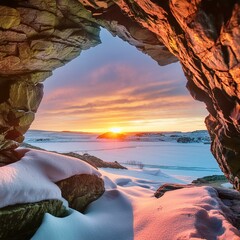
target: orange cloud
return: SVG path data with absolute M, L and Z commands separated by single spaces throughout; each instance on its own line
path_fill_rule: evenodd
M 204 128 L 203 120 L 207 113 L 203 104 L 195 101 L 191 98 L 185 87 L 186 80 L 179 64 L 172 64 L 165 67 L 160 67 L 146 56 L 138 52 L 134 49 L 121 43 L 117 42 L 112 44 L 118 44 L 114 47 L 107 46 L 97 48 L 97 53 L 102 51 L 102 55 L 97 59 L 96 55 L 90 51 L 66 66 L 56 71 L 51 79 L 48 79 L 45 84 L 45 96 L 42 102 L 33 125 L 32 129 L 65 130 L 104 131 L 113 126 L 124 127 L 125 131 L 150 129 L 151 130 L 193 130 L 196 128 Z M 110 56 L 106 55 L 111 47 Z M 192 124 L 188 123 L 192 120 Z M 120 48 L 116 46 L 123 46 Z

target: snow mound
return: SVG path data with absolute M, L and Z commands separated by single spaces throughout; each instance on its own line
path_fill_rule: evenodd
M 86 213 L 82 214 L 74 210 L 71 210 L 70 215 L 64 218 L 58 218 L 46 213 L 42 224 L 32 239 L 33 240 L 44 240 L 48 239 L 55 240 L 111 240 L 115 239 L 120 240 L 132 240 L 134 235 L 133 228 L 133 211 L 131 203 L 125 195 L 119 191 L 114 189 L 105 192 L 103 196 L 97 200 L 96 204 L 91 204 Z
M 23 155 L 20 161 L 14 163 L 0 168 L 0 208 L 19 203 L 25 203 L 36 202 L 47 199 L 62 199 L 60 189 L 53 183 L 78 174 L 93 174 L 98 176 L 102 175 L 97 170 L 88 164 L 78 159 L 53 153 L 36 150 L 20 149 L 18 154 Z
M 46 239 L 57 240 L 75 240 L 79 239 L 84 240 L 110 240 L 114 239 L 123 240 L 154 240 L 158 239 L 171 240 L 187 240 L 191 239 L 224 240 L 228 239 L 239 240 L 240 236 L 239 231 L 228 222 L 222 209 L 222 204 L 217 196 L 217 192 L 212 187 L 196 187 L 188 188 L 172 191 L 165 193 L 163 197 L 156 199 L 153 195 L 154 191 L 150 189 L 155 180 L 150 179 L 144 180 L 144 186 L 139 185 L 140 180 L 131 176 L 131 170 L 129 176 L 119 175 L 115 174 L 125 173 L 125 170 L 106 170 L 101 170 L 105 182 L 106 190 L 102 197 L 90 204 L 87 210 L 84 214 L 71 210 L 68 217 L 62 218 L 57 218 L 50 215 L 46 214 L 42 224 L 34 236 L 32 240 L 42 240 Z M 156 179 L 156 176 L 151 177 Z
M 163 239 L 167 240 L 184 239 L 205 239 L 209 240 L 214 239 L 218 240 L 235 239 L 240 239 L 239 231 L 227 221 L 221 208 L 221 204 L 218 199 L 216 191 L 210 187 L 194 187 L 192 188 L 186 188 L 165 193 L 164 196 L 159 199 L 146 199 L 138 203 L 136 212 L 134 215 L 135 222 L 134 226 L 135 230 L 135 239 Z

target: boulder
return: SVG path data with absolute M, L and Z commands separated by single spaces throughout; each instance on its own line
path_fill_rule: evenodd
M 88 206 L 88 204 L 97 199 L 105 192 L 104 183 L 102 179 L 94 175 L 82 174 L 79 175 L 75 175 L 69 178 L 63 180 L 56 183 L 61 190 L 62 192 L 62 196 L 69 202 L 69 206 L 72 208 L 77 210 L 81 212 Z
M 20 160 L 20 159 L 16 151 L 12 150 L 7 150 L 9 151 L 1 151 L 0 154 L 0 167 L 3 166 L 13 163 Z
M 0 210 L 0 240 L 23 240 L 30 239 L 34 234 L 41 224 L 45 213 L 48 213 L 57 217 L 63 217 L 67 215 L 67 211 L 63 204 L 60 200 L 47 200 L 35 203 L 19 204 L 2 208 Z
M 155 193 L 154 194 L 155 197 L 158 198 L 162 197 L 166 192 L 180 189 L 188 187 L 191 187 L 191 185 L 183 184 L 179 184 L 167 183 L 159 187 Z
M 77 158 L 81 160 L 86 162 L 96 168 L 107 168 L 124 169 L 128 169 L 119 163 L 117 161 L 111 162 L 103 161 L 103 160 L 92 155 L 86 153 L 82 155 L 78 154 L 74 152 L 70 152 L 66 153 L 61 153 L 64 155 Z M 13 153 L 8 153 L 8 154 L 4 159 L 4 155 L 3 158 L 2 162 L 1 160 L 1 151 L 0 154 L 0 167 L 1 165 L 5 165 L 9 164 L 10 160 L 10 158 L 13 154 L 15 156 L 11 161 L 13 162 L 19 160 L 20 158 L 16 152 L 14 150 Z M 45 149 L 40 148 L 24 142 L 21 145 L 21 147 L 26 148 L 41 150 L 45 151 Z
M 209 176 L 206 176 L 201 178 L 197 178 L 197 179 L 192 181 L 192 184 L 199 185 L 208 185 L 217 184 L 226 183 L 228 181 L 226 177 L 223 175 L 213 175 Z
M 191 143 L 195 142 L 194 138 L 188 137 L 179 137 L 177 140 L 178 143 Z
M 218 194 L 218 196 L 222 203 L 222 208 L 226 209 L 225 210 L 225 213 L 229 221 L 233 223 L 233 224 L 238 230 L 240 227 L 240 193 L 237 191 L 232 189 L 228 189 L 220 187 L 214 187 Z
M 45 213 L 48 213 L 54 216 L 58 217 L 62 217 L 67 216 L 68 212 L 63 205 L 62 201 L 58 200 L 47 200 L 39 202 L 33 203 L 19 204 L 5 207 L 0 209 L 0 240 L 13 240 L 30 239 L 41 224 Z M 62 196 L 69 202 L 69 207 L 73 208 L 81 212 L 83 212 L 88 205 L 93 201 L 99 198 L 104 192 L 104 183 L 102 179 L 94 175 L 83 174 L 79 175 L 76 175 L 58 182 L 56 183 L 62 192 Z
M 64 155 L 65 155 L 78 158 L 88 163 L 94 167 L 99 168 L 108 168 L 123 169 L 127 169 L 127 168 L 123 166 L 119 163 L 116 161 L 112 162 L 108 162 L 101 160 L 101 159 L 86 153 L 82 155 L 76 154 L 78 153 L 70 152 L 68 153 L 64 153 Z

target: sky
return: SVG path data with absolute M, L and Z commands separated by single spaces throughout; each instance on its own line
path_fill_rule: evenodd
M 36 115 L 35 120 L 30 129 L 65 131 L 105 132 L 112 128 L 119 128 L 123 131 L 127 132 L 150 131 L 189 131 L 205 129 L 204 119 L 208 114 L 203 103 L 193 100 L 185 86 L 186 84 L 186 79 L 179 63 L 174 63 L 163 67 L 158 65 L 155 61 L 132 46 L 118 38 L 113 36 L 105 30 L 101 30 L 101 37 L 102 44 L 88 50 L 82 52 L 80 56 L 64 66 L 55 70 L 52 76 L 44 82 L 44 97 Z

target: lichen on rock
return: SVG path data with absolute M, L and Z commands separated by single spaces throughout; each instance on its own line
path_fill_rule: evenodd
M 36 202 L 38 203 L 20 204 L 6 207 L 0 209 L 0 240 L 11 240 L 30 239 L 39 227 L 41 225 L 45 212 L 57 217 L 63 217 L 67 215 L 67 211 L 63 204 L 60 200 L 44 200 L 46 201 Z
M 20 23 L 20 14 L 18 10 L 14 8 L 12 8 L 5 6 L 0 6 L 0 10 L 1 14 L 0 19 L 0 27 L 4 29 L 8 29 L 19 25 Z

